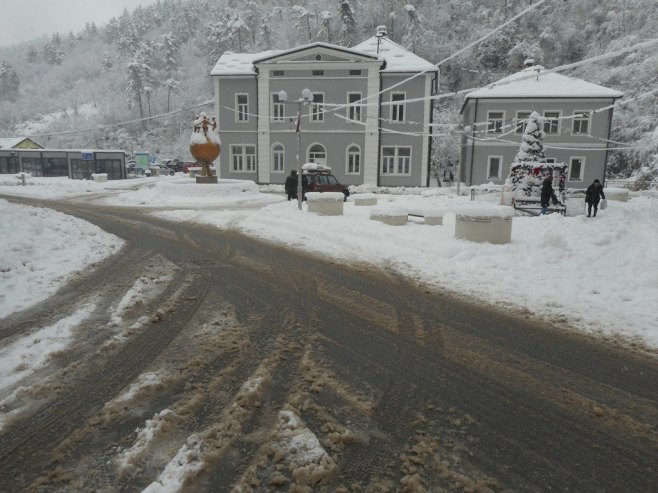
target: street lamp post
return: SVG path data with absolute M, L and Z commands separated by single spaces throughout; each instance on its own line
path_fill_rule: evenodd
M 306 88 L 302 92 L 302 97 L 292 102 L 297 104 L 298 108 L 296 127 L 297 141 L 297 181 L 298 209 L 302 211 L 303 194 L 303 190 L 301 154 L 302 150 L 301 141 L 301 124 L 302 106 L 312 103 L 313 99 L 313 95 L 310 89 Z M 288 98 L 287 92 L 283 90 L 278 93 L 279 101 L 286 103 Z

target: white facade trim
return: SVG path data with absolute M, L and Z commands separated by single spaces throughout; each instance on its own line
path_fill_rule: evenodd
M 216 77 L 214 81 L 215 101 L 215 106 L 214 111 L 216 120 L 219 124 L 220 120 L 220 109 L 221 105 L 220 96 L 220 79 Z M 219 180 L 221 178 L 220 174 L 221 166 L 221 145 L 220 148 L 220 153 L 216 160 L 216 173 Z
M 258 183 L 269 183 L 271 176 L 271 149 L 270 126 L 270 94 L 269 85 L 270 75 L 268 70 L 262 70 L 257 80 L 258 96 L 258 117 L 257 121 L 258 135 L 257 164 L 258 162 Z
M 368 98 L 366 102 L 366 116 L 364 129 L 365 133 L 364 146 L 362 154 L 363 184 L 378 185 L 379 167 L 379 144 L 380 140 L 379 129 L 379 102 L 380 76 L 378 69 L 370 67 L 368 73 L 368 78 L 366 96 Z
M 423 130 L 422 144 L 421 163 L 421 180 L 420 185 L 421 187 L 426 186 L 429 172 L 428 168 L 429 152 L 429 147 L 430 139 L 429 135 L 432 131 L 430 124 L 431 110 L 433 105 L 430 99 L 432 86 L 432 74 L 425 74 L 425 98 L 423 122 L 424 123 Z
M 545 148 L 562 147 L 569 147 L 579 149 L 585 148 L 600 149 L 606 149 L 608 145 L 604 143 L 582 142 L 575 142 L 565 143 L 547 142 L 544 139 L 543 143 Z M 519 148 L 521 143 L 522 142 L 512 142 L 480 141 L 475 141 L 476 147 L 488 147 L 492 146 L 499 147 L 512 147 Z

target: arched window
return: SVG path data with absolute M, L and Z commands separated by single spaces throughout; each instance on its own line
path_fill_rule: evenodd
M 346 166 L 346 174 L 360 174 L 360 168 L 361 154 L 359 146 L 355 144 L 353 144 L 347 147 Z
M 276 173 L 280 173 L 284 172 L 284 168 L 285 156 L 284 146 L 280 143 L 275 143 L 272 147 L 272 156 L 271 160 L 272 166 L 272 172 Z
M 327 157 L 326 148 L 321 144 L 317 143 L 310 146 L 308 152 L 308 162 L 311 162 L 319 164 L 326 165 L 327 163 Z

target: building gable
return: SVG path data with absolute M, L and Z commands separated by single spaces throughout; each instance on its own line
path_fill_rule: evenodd
M 254 65 L 258 65 L 262 63 L 270 63 L 274 64 L 285 63 L 324 62 L 369 62 L 378 61 L 378 57 L 341 47 L 324 43 L 315 43 L 303 46 L 276 54 L 254 60 Z

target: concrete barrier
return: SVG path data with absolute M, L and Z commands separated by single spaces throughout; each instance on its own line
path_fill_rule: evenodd
M 108 177 L 107 173 L 100 173 L 96 174 L 92 174 L 92 177 L 95 182 L 107 182 L 108 178 Z
M 343 215 L 343 210 L 344 194 L 340 192 L 307 192 L 306 197 L 308 208 L 308 212 L 312 212 L 321 215 Z
M 361 194 L 363 195 L 354 196 L 353 199 L 355 206 L 372 206 L 377 204 L 377 197 L 373 194 Z
M 408 215 L 407 211 L 399 208 L 389 207 L 383 208 L 376 208 L 370 211 L 370 219 L 379 221 L 392 226 L 401 226 L 406 224 L 408 220 Z
M 471 206 L 466 206 L 459 209 L 455 210 L 455 237 L 461 239 L 478 242 L 487 242 L 495 244 L 505 244 L 511 242 L 512 220 L 515 212 L 513 208 L 508 206 L 484 205 L 478 205 L 474 204 Z

